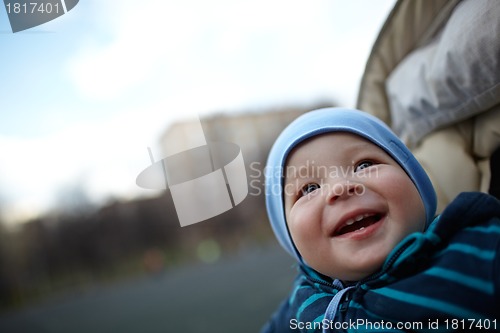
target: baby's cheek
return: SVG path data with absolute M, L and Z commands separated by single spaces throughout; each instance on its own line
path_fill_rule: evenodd
M 416 188 L 411 180 L 407 174 L 403 170 L 393 166 L 387 166 L 382 168 L 379 168 L 375 181 L 387 194 L 398 198 L 404 200 L 405 195 L 410 191 L 412 192 L 416 191 Z
M 309 242 L 314 241 L 317 230 L 316 218 L 314 214 L 306 210 L 297 209 L 297 210 L 291 212 L 289 220 L 288 225 L 289 230 L 296 247 L 299 248 L 307 247 Z

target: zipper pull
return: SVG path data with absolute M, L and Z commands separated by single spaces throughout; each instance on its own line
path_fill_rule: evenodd
M 342 302 L 340 306 L 340 311 L 341 313 L 345 313 L 348 309 L 350 300 L 350 292 L 346 292 L 345 297 L 345 298 Z

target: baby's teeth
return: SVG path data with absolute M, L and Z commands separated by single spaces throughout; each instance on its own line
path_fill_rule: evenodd
M 352 218 L 346 221 L 346 225 L 351 225 L 355 222 L 359 222 L 360 221 L 364 218 L 368 216 L 368 214 L 363 214 L 365 215 L 359 215 L 354 218 Z

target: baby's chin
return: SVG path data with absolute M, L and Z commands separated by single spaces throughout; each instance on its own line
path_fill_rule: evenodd
M 327 261 L 325 259 L 321 260 L 317 256 L 313 256 L 310 261 L 306 257 L 304 260 L 306 265 L 325 276 L 345 282 L 356 282 L 370 277 L 379 272 L 380 272 L 389 253 L 385 246 L 384 248 L 371 249 L 347 258 L 337 258 Z

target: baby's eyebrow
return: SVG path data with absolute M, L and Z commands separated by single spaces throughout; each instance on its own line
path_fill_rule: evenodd
M 283 175 L 283 178 L 285 183 L 293 181 L 299 179 L 303 178 L 301 177 L 295 173 L 292 173 L 285 171 Z
M 305 183 L 314 181 L 318 181 L 326 176 L 325 171 L 325 167 L 320 166 L 321 170 L 318 170 L 318 166 L 312 165 L 306 167 L 304 164 L 299 166 L 291 166 L 285 170 L 283 177 L 284 183 L 288 184 L 293 183 L 297 186 L 299 186 Z
M 348 151 L 349 149 L 351 153 L 357 152 L 365 150 L 369 150 L 371 149 L 373 144 L 369 142 L 361 141 L 359 142 L 354 142 L 349 144 Z
M 296 178 L 305 179 L 313 178 L 309 176 L 315 173 L 314 172 L 314 171 L 315 165 L 302 164 L 298 166 L 294 165 L 286 165 L 283 173 L 283 177 L 286 179 L 298 179 Z M 305 176 L 304 174 L 305 171 Z

